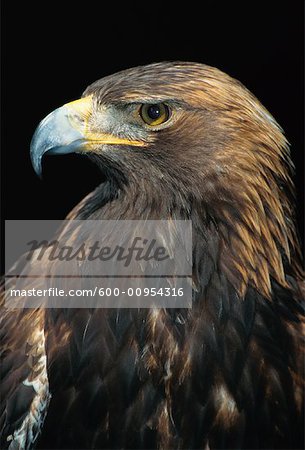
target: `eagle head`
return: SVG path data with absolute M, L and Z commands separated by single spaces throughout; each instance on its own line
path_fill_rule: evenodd
M 81 99 L 64 105 L 47 116 L 38 127 L 31 143 L 31 158 L 36 172 L 41 174 L 41 159 L 44 154 L 83 153 L 95 160 L 112 186 L 113 196 L 127 199 L 121 210 L 128 211 L 128 218 L 191 218 L 195 227 L 204 229 L 203 236 L 217 233 L 223 269 L 239 293 L 243 295 L 249 282 L 268 297 L 271 287 L 270 276 L 282 285 L 286 285 L 284 263 L 290 262 L 297 248 L 293 220 L 293 211 L 290 201 L 292 189 L 291 174 L 292 165 L 287 142 L 280 127 L 264 107 L 241 83 L 215 68 L 197 63 L 167 62 L 128 69 L 94 82 L 85 91 Z M 117 218 L 127 217 L 122 214 Z

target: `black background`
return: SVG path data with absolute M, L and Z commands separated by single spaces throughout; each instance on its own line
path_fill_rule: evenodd
M 91 162 L 78 155 L 44 158 L 43 181 L 39 180 L 32 169 L 29 158 L 29 143 L 36 126 L 45 115 L 57 107 L 79 97 L 88 84 L 104 76 L 128 67 L 163 60 L 185 60 L 202 62 L 217 67 L 238 79 L 250 89 L 274 116 L 284 129 L 291 144 L 292 157 L 296 167 L 297 207 L 299 227 L 303 237 L 303 205 L 304 201 L 303 182 L 303 122 L 303 2 L 240 2 L 214 1 L 188 2 L 181 4 L 150 1 L 139 3 L 102 1 L 58 2 L 2 0 L 2 219 L 63 219 L 70 209 L 99 183 L 101 175 Z

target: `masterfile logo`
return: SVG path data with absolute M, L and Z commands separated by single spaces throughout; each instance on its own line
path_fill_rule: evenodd
M 73 220 L 57 223 L 46 221 L 6 221 L 6 253 L 7 257 L 6 296 L 7 305 L 14 307 L 150 307 L 190 307 L 192 296 L 192 229 L 190 221 L 112 221 L 92 221 Z M 16 247 L 20 256 L 17 264 L 9 267 L 12 257 L 12 249 L 17 260 Z

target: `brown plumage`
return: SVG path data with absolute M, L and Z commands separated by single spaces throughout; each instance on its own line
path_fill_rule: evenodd
M 193 449 L 298 448 L 302 447 L 303 375 L 304 279 L 301 267 L 299 245 L 294 224 L 292 169 L 288 144 L 278 124 L 251 93 L 237 81 L 216 69 L 196 63 L 159 63 L 127 70 L 100 80 L 88 87 L 84 95 L 90 110 L 82 113 L 85 120 L 86 148 L 81 150 L 95 160 L 107 179 L 69 214 L 69 219 L 191 219 L 193 228 L 193 309 L 128 310 L 124 309 L 7 311 L 3 308 L 1 327 L 3 369 L 1 420 L 4 448 L 14 441 L 10 449 L 31 447 L 35 441 L 38 448 L 159 448 Z M 160 126 L 150 128 L 140 120 L 140 105 L 166 103 L 171 110 L 171 118 Z M 43 397 L 39 422 L 31 422 L 22 438 L 17 433 L 29 418 L 28 411 Z M 51 145 L 40 151 L 42 127 L 33 142 L 32 159 L 37 170 L 42 155 Z M 23 382 L 27 377 L 40 379 L 40 394 L 25 390 Z M 33 351 L 39 358 L 33 366 Z M 25 325 L 15 329 L 17 321 Z

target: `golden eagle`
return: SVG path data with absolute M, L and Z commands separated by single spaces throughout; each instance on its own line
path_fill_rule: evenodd
M 41 122 L 32 140 L 31 157 L 35 170 L 40 173 L 42 157 L 46 152 L 56 154 L 76 151 L 88 155 L 101 169 L 105 180 L 70 213 L 68 219 L 121 220 L 172 219 L 191 220 L 193 233 L 193 285 L 192 308 L 126 309 L 42 309 L 8 310 L 2 304 L 1 321 L 1 448 L 6 449 L 254 449 L 303 448 L 303 374 L 304 288 L 299 245 L 294 224 L 292 169 L 287 140 L 273 117 L 241 83 L 216 69 L 199 63 L 167 62 L 128 69 L 97 81 L 86 89 L 81 99 L 59 108 Z

